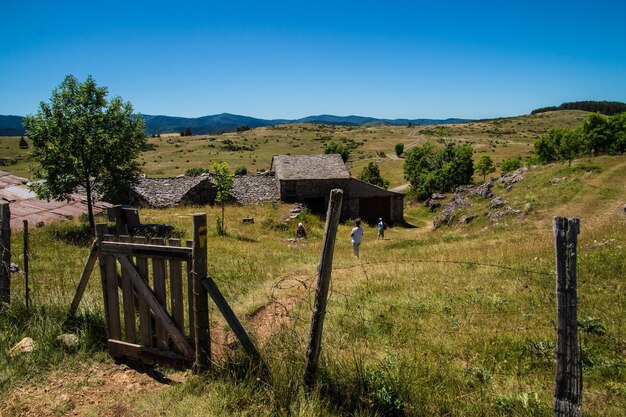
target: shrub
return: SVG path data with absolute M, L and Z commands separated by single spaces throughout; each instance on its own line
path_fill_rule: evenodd
M 374 162 L 369 162 L 367 166 L 363 170 L 358 177 L 359 180 L 366 182 L 370 184 L 378 186 L 382 188 L 387 189 L 389 185 L 389 181 L 385 180 L 381 175 L 378 165 Z
M 199 176 L 206 173 L 210 173 L 208 169 L 195 167 L 196 168 L 191 168 L 186 170 L 185 175 L 188 176 Z
M 411 149 L 406 155 L 404 167 L 405 178 L 409 181 L 418 199 L 425 199 L 435 192 L 447 192 L 458 186 L 471 183 L 474 172 L 474 167 L 472 158 L 473 150 L 470 145 L 459 145 L 450 142 L 444 143 L 444 147 L 437 149 L 434 144 L 428 143 Z
M 500 168 L 503 173 L 506 173 L 514 171 L 522 167 L 523 165 L 522 161 L 520 157 L 515 157 L 517 158 L 510 158 L 505 160 L 500 163 Z
M 402 143 L 397 143 L 395 146 L 395 152 L 398 157 L 399 157 L 403 154 L 404 150 L 404 144 Z
M 348 148 L 344 145 L 340 143 L 335 142 L 331 142 L 324 146 L 324 154 L 339 154 L 344 162 L 346 162 L 349 156 L 350 152 Z
M 21 136 L 20 140 L 19 141 L 19 148 L 22 149 L 28 149 L 29 147 L 28 143 L 24 137 L 25 136 Z
M 234 172 L 235 175 L 247 175 L 248 172 L 246 167 L 245 166 L 241 166 L 237 168 L 236 168 Z

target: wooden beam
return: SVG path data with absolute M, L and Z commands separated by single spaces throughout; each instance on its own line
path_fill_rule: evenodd
M 192 255 L 192 251 L 190 248 L 182 247 L 169 247 L 157 245 L 130 243 L 118 242 L 103 242 L 101 246 L 102 252 L 106 254 L 133 256 L 158 257 L 176 259 L 184 261 L 191 260 Z
M 308 346 L 305 366 L 304 381 L 306 388 L 310 390 L 313 386 L 315 382 L 321 346 L 323 326 L 326 312 L 327 296 L 330 284 L 334 249 L 337 231 L 341 213 L 343 190 L 339 189 L 333 189 L 330 194 L 330 198 L 326 218 L 326 224 L 322 242 L 322 247 L 318 269 L 318 279 L 313 312 L 311 322 L 310 336 Z
M 153 291 L 149 287 L 130 261 L 125 256 L 117 256 L 122 268 L 127 270 L 135 288 L 139 296 L 145 299 L 148 305 L 153 312 L 156 319 L 159 322 L 165 327 L 169 335 L 178 349 L 182 352 L 185 357 L 190 359 L 194 357 L 194 352 L 187 340 L 179 329 L 175 325 L 171 317 L 163 306 L 159 302 Z
M 146 302 L 142 297 L 138 297 L 138 304 L 140 323 L 140 339 L 143 346 L 153 346 L 153 335 L 152 316 L 149 308 Z M 136 257 L 136 264 L 137 270 L 148 286 L 149 286 L 148 277 L 148 259 L 144 257 Z M 136 236 L 134 239 L 136 243 L 144 244 L 147 242 L 147 238 L 142 236 Z
M 252 359 L 260 363 L 262 362 L 261 357 L 256 347 L 252 341 L 236 316 L 211 277 L 203 280 L 202 283 L 224 317 L 238 339 L 241 343 L 244 349 Z
M 172 367 L 176 369 L 181 369 L 188 368 L 191 362 L 183 356 L 171 351 L 162 350 L 157 348 L 140 345 L 111 339 L 107 341 L 110 354 L 115 357 L 123 357 L 139 361 L 146 364 L 160 364 Z
M 11 290 L 10 289 L 10 272 L 11 250 L 10 208 L 9 203 L 0 204 L 0 311 L 2 310 L 4 305 L 10 303 Z
M 192 277 L 192 287 L 194 298 L 193 306 L 194 324 L 194 335 L 195 361 L 193 367 L 193 371 L 197 373 L 206 371 L 210 366 L 211 356 L 210 333 L 208 311 L 208 295 L 206 290 L 202 284 L 202 281 L 207 278 L 207 258 L 208 254 L 207 243 L 208 238 L 207 233 L 207 223 L 206 214 L 203 213 L 193 214 L 193 254 Z
M 68 313 L 70 317 L 74 316 L 76 313 L 85 291 L 97 259 L 98 257 L 97 251 L 98 245 L 95 239 L 91 246 L 88 257 L 87 261 L 79 279 L 79 283 Z

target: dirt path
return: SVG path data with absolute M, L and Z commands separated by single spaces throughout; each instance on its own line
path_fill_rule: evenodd
M 96 364 L 84 369 L 54 372 L 48 376 L 45 384 L 15 388 L 0 404 L 0 416 L 35 416 L 40 417 L 66 415 L 79 416 L 96 413 L 100 416 L 135 416 L 123 399 L 133 395 L 160 390 L 184 379 L 185 374 L 181 373 L 166 377 L 148 367 L 134 369 L 124 364 L 107 363 Z

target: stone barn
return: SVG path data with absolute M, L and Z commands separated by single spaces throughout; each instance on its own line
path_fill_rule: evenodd
M 293 156 L 282 155 L 273 157 L 270 170 L 275 174 L 281 200 L 285 202 L 297 202 L 305 204 L 311 211 L 318 213 L 325 213 L 328 202 L 330 191 L 335 188 L 343 189 L 344 193 L 342 208 L 342 220 L 359 217 L 368 222 L 375 223 L 380 216 L 388 223 L 403 222 L 403 200 L 404 196 L 361 181 L 351 177 L 340 155 L 309 155 Z
M 129 204 L 136 207 L 146 207 L 161 208 L 174 207 L 180 205 L 199 205 L 214 204 L 216 195 L 216 189 L 209 174 L 204 174 L 199 176 L 182 176 L 171 178 L 141 178 L 135 187 L 129 193 Z

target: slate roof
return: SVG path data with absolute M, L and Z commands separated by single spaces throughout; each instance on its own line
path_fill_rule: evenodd
M 23 226 L 23 220 L 28 220 L 29 224 L 35 226 L 41 223 L 47 223 L 77 216 L 88 212 L 86 201 L 81 194 L 72 194 L 68 200 L 57 201 L 53 200 L 49 201 L 38 199 L 34 193 L 28 189 L 28 179 L 15 176 L 4 171 L 0 171 L 0 202 L 8 202 L 11 214 L 11 218 L 10 225 L 12 229 L 21 229 Z M 98 202 L 94 204 L 94 214 L 103 211 L 111 205 L 103 202 Z
M 340 155 L 336 154 L 325 154 L 321 155 L 302 155 L 296 156 L 282 155 L 274 156 L 272 160 L 271 171 L 275 173 L 278 180 L 328 179 L 349 179 L 350 175 Z
M 173 207 L 179 205 L 184 196 L 191 190 L 205 181 L 213 182 L 209 174 L 203 174 L 199 176 L 183 176 L 168 178 L 141 178 L 133 190 L 144 199 L 149 206 L 158 208 Z
M 241 204 L 256 204 L 268 202 L 278 202 L 280 199 L 280 194 L 276 178 L 272 173 L 265 173 L 264 174 L 248 175 L 235 176 L 231 195 L 235 201 Z

